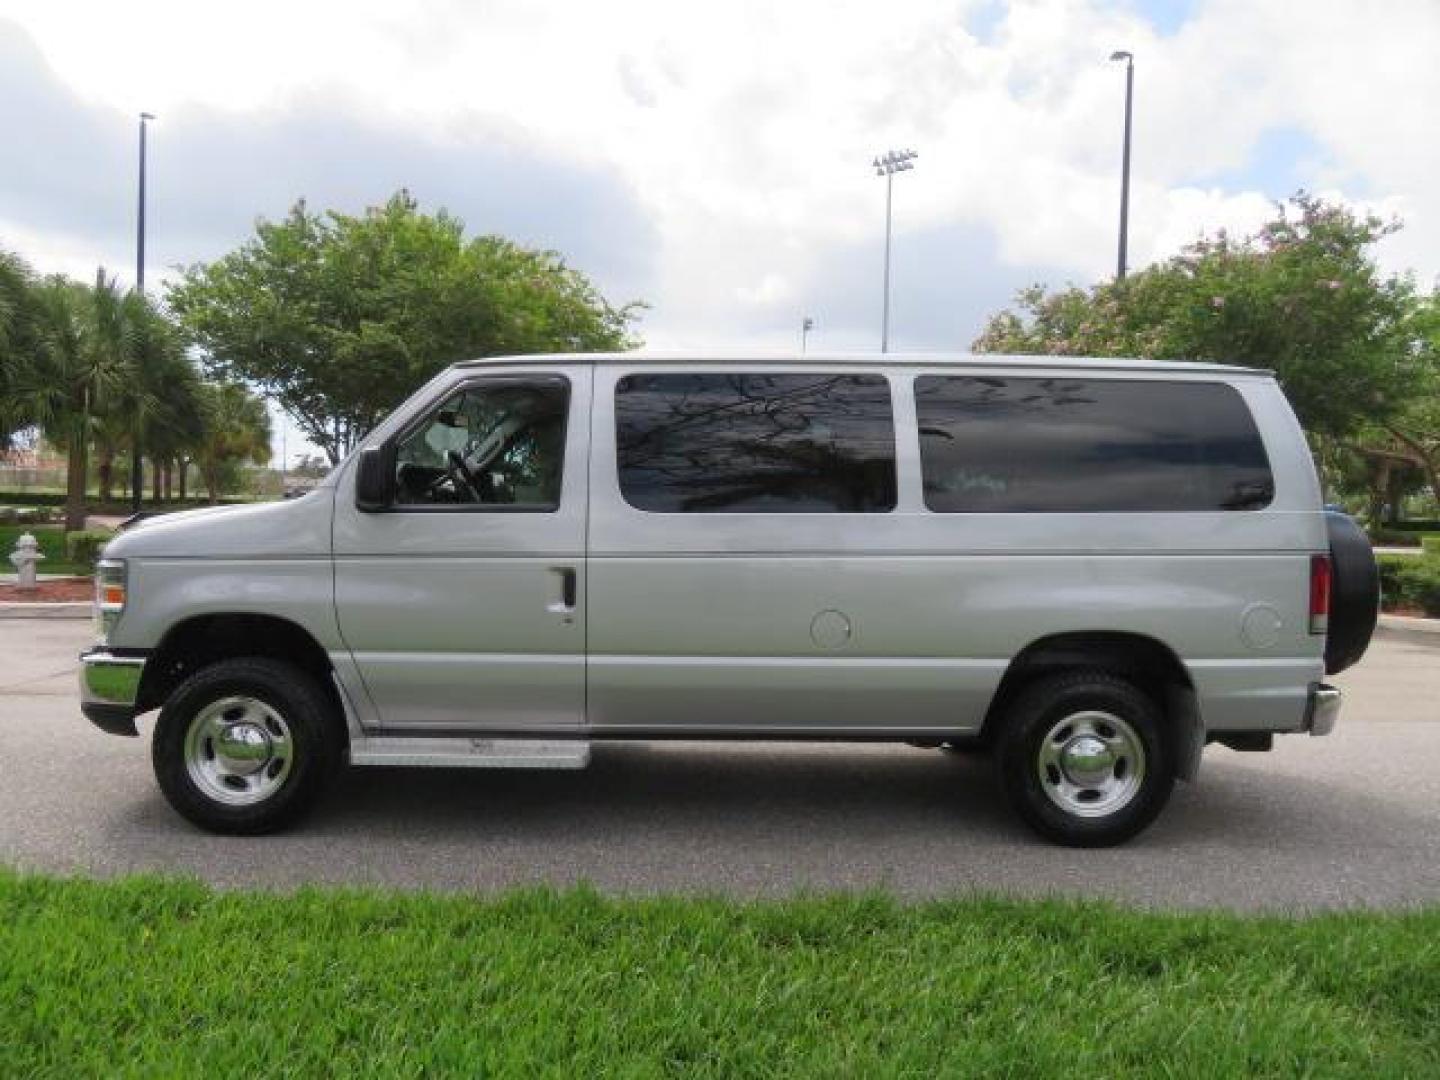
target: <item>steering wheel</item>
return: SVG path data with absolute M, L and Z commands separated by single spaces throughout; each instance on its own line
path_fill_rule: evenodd
M 447 471 L 455 482 L 457 492 L 468 493 L 470 502 L 482 502 L 479 479 L 469 467 L 464 458 L 458 451 L 452 449 L 447 452 Z

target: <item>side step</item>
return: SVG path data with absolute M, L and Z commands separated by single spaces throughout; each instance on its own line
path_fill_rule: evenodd
M 350 758 L 351 764 L 367 766 L 580 769 L 588 765 L 590 758 L 590 742 L 583 739 L 545 740 L 535 739 L 471 737 L 422 737 L 398 736 L 352 736 Z

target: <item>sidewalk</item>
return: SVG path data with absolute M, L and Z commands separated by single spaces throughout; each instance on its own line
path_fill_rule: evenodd
M 88 601 L 82 602 L 0 602 L 0 620 L 13 619 L 88 619 L 92 617 L 92 603 Z
M 129 515 L 89 515 L 85 520 L 85 526 L 86 530 L 101 529 L 115 530 L 124 522 L 129 519 Z
M 1396 631 L 1434 635 L 1440 635 L 1440 618 L 1431 618 L 1380 614 L 1378 625 L 1382 628 Z

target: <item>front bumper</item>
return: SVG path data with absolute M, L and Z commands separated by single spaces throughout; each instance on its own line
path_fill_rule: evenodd
M 79 676 L 82 713 L 93 723 L 108 734 L 139 736 L 134 721 L 139 688 L 145 664 L 145 656 L 118 655 L 103 647 L 95 647 L 81 654 Z
M 1312 736 L 1323 736 L 1332 733 L 1338 719 L 1342 700 L 1341 689 L 1322 683 L 1311 684 L 1304 727 Z

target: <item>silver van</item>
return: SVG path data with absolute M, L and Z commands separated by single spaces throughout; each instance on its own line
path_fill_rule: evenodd
M 108 733 L 137 735 L 136 716 L 158 708 L 151 753 L 160 788 L 178 812 L 211 831 L 257 834 L 294 821 L 341 765 L 582 768 L 596 739 L 886 740 L 991 756 L 1015 810 L 1043 836 L 1070 845 L 1113 845 L 1144 829 L 1168 800 L 1175 778 L 1194 780 L 1206 743 L 1265 751 L 1278 733 L 1327 734 L 1336 722 L 1341 693 L 1323 680 L 1363 654 L 1375 622 L 1379 586 L 1368 543 L 1347 517 L 1326 513 L 1303 431 L 1270 373 L 1231 366 L 984 356 L 713 360 L 690 355 L 615 354 L 499 358 L 453 365 L 393 412 L 318 489 L 294 501 L 172 514 L 138 523 L 109 543 L 97 573 L 98 646 L 82 655 L 83 712 Z

